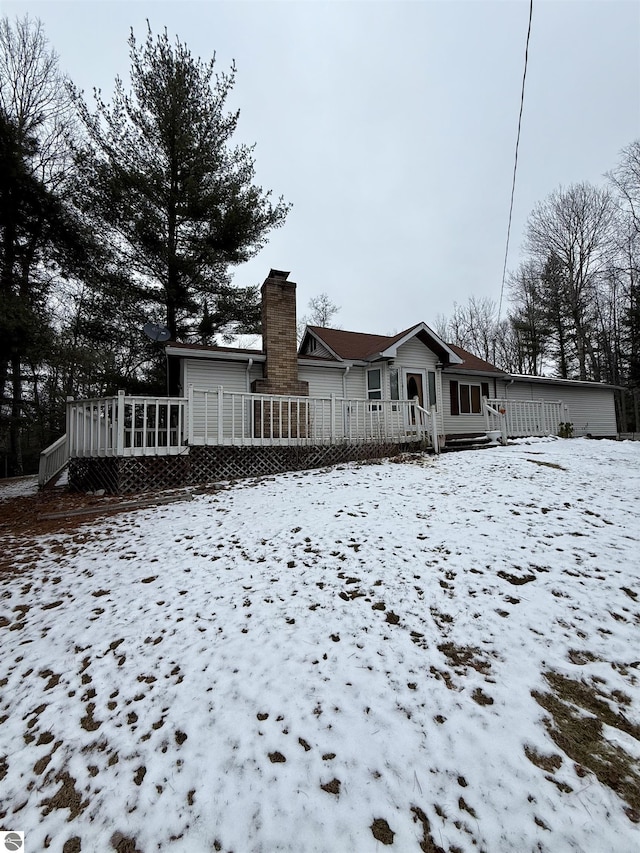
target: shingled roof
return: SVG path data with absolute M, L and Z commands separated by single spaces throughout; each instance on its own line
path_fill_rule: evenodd
M 332 352 L 341 359 L 348 360 L 365 360 L 369 357 L 386 349 L 409 333 L 415 327 L 411 327 L 393 336 L 378 335 L 348 331 L 308 325 L 308 329 L 327 345 Z
M 459 346 L 449 343 L 448 345 L 463 361 L 462 365 L 457 365 L 455 369 L 465 372 L 474 372 L 491 373 L 504 375 L 504 372 L 490 363 L 478 357 Z

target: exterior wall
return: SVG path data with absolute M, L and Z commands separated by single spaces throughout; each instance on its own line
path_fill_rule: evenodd
M 247 384 L 247 362 L 239 361 L 223 361 L 198 358 L 194 359 L 186 359 L 182 361 L 184 372 L 183 385 L 185 397 L 188 392 L 189 385 L 202 389 L 214 390 L 219 385 L 223 385 L 225 390 L 238 393 L 248 392 L 251 388 Z M 249 383 L 263 376 L 262 363 L 254 363 L 249 372 Z
M 349 399 L 366 399 L 366 379 L 365 368 L 361 366 L 352 366 L 346 377 L 346 397 Z M 383 384 L 384 382 L 384 374 L 383 376 Z
M 539 383 L 525 380 L 515 380 L 513 384 L 507 384 L 505 395 L 506 399 L 523 400 L 535 399 L 552 401 L 561 400 L 566 407 L 565 420 L 573 424 L 574 435 L 613 436 L 617 435 L 614 395 L 613 388 L 587 387 L 588 386 Z
M 490 394 L 494 392 L 493 379 L 488 377 L 472 373 L 466 374 L 458 374 L 442 373 L 442 398 L 443 430 L 445 435 L 463 435 L 479 433 L 484 433 L 486 429 L 486 423 L 484 414 L 467 414 L 451 415 L 451 406 L 450 381 L 453 380 L 463 384 L 479 385 L 484 382 L 488 382 Z
M 329 397 L 333 394 L 339 397 L 343 397 L 343 382 L 344 368 L 328 368 L 320 366 L 303 366 L 299 366 L 299 376 L 300 380 L 308 382 L 310 397 Z
M 393 365 L 397 367 L 416 368 L 435 371 L 438 360 L 437 356 L 421 342 L 417 339 L 413 338 L 398 348 L 397 354 Z
M 217 408 L 214 395 L 209 400 L 201 391 L 216 391 L 218 386 L 222 385 L 225 391 L 240 394 L 250 393 L 251 384 L 262 377 L 263 363 L 253 364 L 247 375 L 248 362 L 238 361 L 226 361 L 201 359 L 184 359 L 184 395 L 188 395 L 190 384 L 194 389 L 192 416 L 193 420 L 193 428 L 196 435 L 202 435 L 205 431 L 205 420 L 210 430 L 214 429 L 217 422 Z M 232 413 L 230 408 L 226 408 L 224 414 L 226 430 L 230 430 Z M 248 407 L 245 416 L 248 420 L 251 416 Z
M 315 344 L 314 348 L 307 346 L 306 354 L 312 354 L 313 356 L 325 358 L 334 358 L 334 356 L 318 341 L 314 338 L 313 341 Z

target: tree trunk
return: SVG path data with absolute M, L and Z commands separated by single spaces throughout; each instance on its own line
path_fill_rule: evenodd
M 21 433 L 22 393 L 22 384 L 20 359 L 18 355 L 14 355 L 11 362 L 12 370 L 12 379 L 13 391 L 12 406 L 10 426 L 10 444 L 9 459 L 10 473 L 14 476 L 21 476 L 23 472 Z

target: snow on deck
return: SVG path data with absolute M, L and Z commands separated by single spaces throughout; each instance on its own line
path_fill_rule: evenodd
M 541 440 L 403 464 L 350 465 L 247 482 L 193 500 L 87 523 L 73 532 L 42 537 L 23 553 L 24 573 L 0 579 L 0 827 L 26 831 L 26 851 L 105 850 L 365 853 L 382 850 L 509 851 L 637 851 L 640 831 L 629 805 L 559 748 L 542 721 L 550 716 L 536 699 L 550 690 L 546 672 L 592 684 L 635 733 L 640 722 L 639 565 L 640 443 Z M 637 761 L 640 753 L 637 737 L 608 724 L 602 735 Z

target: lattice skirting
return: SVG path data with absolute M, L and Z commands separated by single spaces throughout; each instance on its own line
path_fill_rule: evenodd
M 72 490 L 83 491 L 96 491 L 104 489 L 108 494 L 129 494 L 175 488 L 188 485 L 190 481 L 189 455 L 180 456 L 146 457 L 123 457 L 71 459 L 69 465 L 69 485 Z
M 95 491 L 103 489 L 109 494 L 127 494 L 197 485 L 329 466 L 350 461 L 366 461 L 418 450 L 423 446 L 418 441 L 399 444 L 390 443 L 378 444 L 305 446 L 297 447 L 233 447 L 227 446 L 191 447 L 189 453 L 181 456 L 71 459 L 69 469 L 70 488 L 82 491 Z

